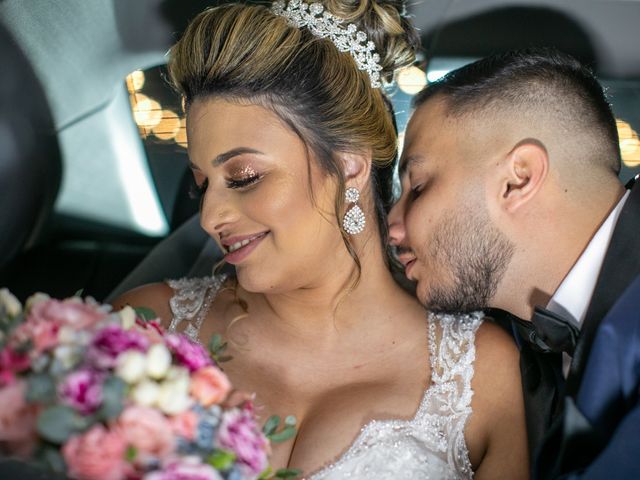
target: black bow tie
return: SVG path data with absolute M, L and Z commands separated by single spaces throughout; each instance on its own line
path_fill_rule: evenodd
M 543 352 L 553 352 L 557 353 L 564 352 L 572 356 L 574 352 L 579 332 L 577 325 L 571 319 L 565 318 L 555 313 L 540 307 L 535 307 L 534 312 L 530 321 L 523 320 L 511 315 L 512 322 L 515 326 L 521 338 L 531 344 L 534 349 Z

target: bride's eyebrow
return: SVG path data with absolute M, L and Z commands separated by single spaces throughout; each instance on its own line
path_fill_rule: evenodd
M 215 157 L 212 161 L 213 166 L 218 166 L 226 162 L 232 158 L 244 154 L 250 154 L 265 155 L 264 153 L 249 147 L 240 147 L 228 151 L 219 155 Z

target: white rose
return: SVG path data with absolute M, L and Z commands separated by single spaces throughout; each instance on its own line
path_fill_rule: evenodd
M 135 403 L 139 405 L 151 407 L 156 405 L 160 391 L 159 385 L 154 381 L 146 379 L 136 385 L 133 389 L 131 395 Z
M 71 345 L 61 345 L 56 347 L 54 351 L 54 356 L 60 363 L 65 370 L 69 370 L 76 364 L 80 358 L 80 353 L 77 348 Z
M 44 301 L 50 300 L 50 296 L 46 294 L 41 292 L 37 292 L 29 297 L 26 301 L 25 305 L 25 309 L 27 312 L 31 310 L 35 305 Z
M 172 357 L 170 351 L 162 344 L 155 344 L 150 347 L 146 355 L 146 369 L 147 373 L 151 378 L 158 379 L 164 378 L 168 371 L 171 365 Z
M 180 389 L 181 387 L 184 391 L 188 391 L 190 382 L 190 375 L 189 370 L 185 367 L 178 366 L 172 365 L 169 369 L 165 377 L 165 381 L 170 382 L 179 383 Z
M 117 359 L 116 374 L 118 376 L 130 384 L 135 384 L 145 377 L 147 362 L 145 354 L 134 350 L 130 350 L 121 354 Z
M 131 328 L 135 325 L 136 318 L 136 314 L 134 309 L 128 305 L 118 312 L 118 314 L 120 317 L 123 328 L 127 330 Z
M 160 386 L 157 404 L 161 411 L 168 415 L 175 415 L 183 412 L 190 408 L 192 401 L 188 394 L 188 383 L 187 385 L 187 389 L 184 388 L 183 382 L 164 381 Z
M 0 291 L 0 305 L 3 306 L 10 317 L 15 317 L 19 315 L 22 311 L 22 305 L 14 295 L 6 288 L 2 288 Z

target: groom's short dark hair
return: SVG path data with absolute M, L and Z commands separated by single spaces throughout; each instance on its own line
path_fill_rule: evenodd
M 571 56 L 554 49 L 529 49 L 508 52 L 487 57 L 450 72 L 440 79 L 430 84 L 413 98 L 414 107 L 418 108 L 433 97 L 444 97 L 448 114 L 457 118 L 476 113 L 483 114 L 511 109 L 528 108 L 554 113 L 562 124 L 557 126 L 584 129 L 600 147 L 593 152 L 592 160 L 616 173 L 620 172 L 621 160 L 616 120 L 601 85 L 591 71 Z

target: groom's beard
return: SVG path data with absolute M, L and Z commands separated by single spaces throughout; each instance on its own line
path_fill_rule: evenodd
M 432 279 L 423 302 L 428 309 L 435 312 L 469 312 L 486 308 L 496 293 L 499 283 L 505 272 L 514 252 L 514 247 L 504 234 L 494 227 L 485 208 L 481 207 L 478 211 L 472 210 L 459 211 L 443 220 L 437 225 L 427 249 L 428 261 L 436 275 Z

